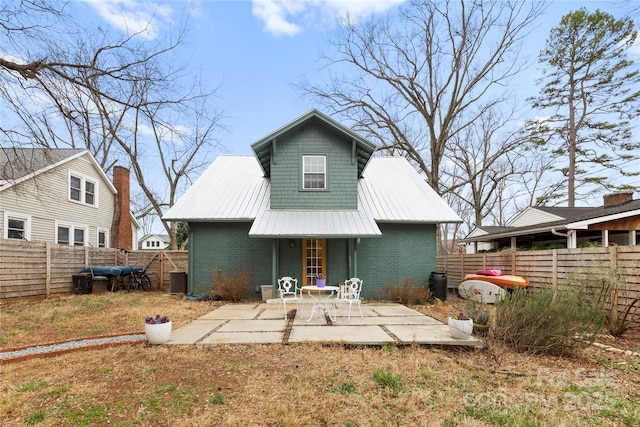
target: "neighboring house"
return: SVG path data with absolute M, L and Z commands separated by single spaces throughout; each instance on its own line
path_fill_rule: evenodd
M 120 190 L 110 181 L 93 156 L 86 149 L 30 149 L 0 148 L 0 238 L 50 242 L 58 244 L 81 246 L 131 248 L 140 226 L 129 210 L 129 170 L 118 167 L 114 167 L 114 181 L 127 187 Z M 115 216 L 126 218 L 117 229 L 113 229 Z
M 142 237 L 138 243 L 138 249 L 143 250 L 160 250 L 165 249 L 169 247 L 171 242 L 169 236 L 167 235 L 148 234 Z
M 436 267 L 436 231 L 440 223 L 461 222 L 460 218 L 439 196 L 404 158 L 374 157 L 375 145 L 318 111 L 313 110 L 251 145 L 255 156 L 220 156 L 164 216 L 162 220 L 187 222 L 189 227 L 189 292 L 207 293 L 220 275 L 248 271 L 253 274 L 256 284 L 274 284 L 280 276 L 296 277 L 301 285 L 313 284 L 316 274 L 322 273 L 334 285 L 350 277 L 358 277 L 364 280 L 363 297 L 384 296 L 385 285 L 401 285 L 409 279 L 417 286 L 425 286 L 431 273 Z
M 576 248 L 582 245 L 597 245 L 605 247 L 612 245 L 635 245 L 639 243 L 640 217 L 640 200 L 633 200 L 633 193 L 617 193 L 604 196 L 603 207 L 530 207 L 521 212 L 506 227 L 477 227 L 462 241 L 468 244 L 467 253 L 474 253 L 481 250 L 499 250 L 511 248 L 534 248 L 557 247 Z

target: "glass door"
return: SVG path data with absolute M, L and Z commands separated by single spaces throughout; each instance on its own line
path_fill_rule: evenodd
M 315 277 L 321 273 L 325 278 L 327 276 L 326 267 L 326 239 L 303 239 L 302 249 L 303 253 L 302 255 L 304 262 L 302 275 L 303 279 L 303 286 L 309 285 L 312 286 L 316 284 Z

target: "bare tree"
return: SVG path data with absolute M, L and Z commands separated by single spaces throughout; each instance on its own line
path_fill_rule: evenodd
M 101 29 L 90 30 L 81 27 L 65 14 L 64 8 L 46 0 L 26 0 L 20 3 L 3 2 L 0 27 L 8 38 L 11 50 L 0 53 L 0 95 L 11 110 L 11 120 L 0 124 L 2 145 L 88 148 L 107 173 L 117 162 L 131 168 L 138 187 L 147 201 L 138 205 L 137 216 L 161 216 L 163 211 L 173 205 L 179 192 L 189 183 L 189 177 L 210 161 L 211 151 L 217 148 L 216 133 L 221 130 L 222 111 L 211 106 L 217 89 L 209 90 L 201 85 L 198 77 L 186 71 L 186 65 L 175 58 L 185 37 L 185 31 L 180 29 L 167 40 L 152 42 L 139 33 L 114 35 Z M 165 228 L 175 245 L 175 225 L 163 224 Z
M 514 1 L 498 2 L 451 0 L 439 2 L 415 0 L 400 10 L 396 20 L 391 17 L 361 23 L 349 21 L 331 42 L 334 50 L 325 60 L 332 71 L 325 84 L 302 82 L 301 87 L 303 93 L 324 104 L 330 112 L 354 123 L 355 128 L 366 133 L 386 151 L 405 155 L 425 174 L 428 182 L 440 195 L 449 191 L 440 178 L 442 162 L 452 145 L 451 141 L 488 111 L 494 109 L 506 99 L 505 88 L 523 67 L 519 58 L 521 44 L 531 25 L 544 9 L 543 3 Z

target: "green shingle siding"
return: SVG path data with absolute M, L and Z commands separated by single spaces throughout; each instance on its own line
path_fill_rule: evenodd
M 352 142 L 336 134 L 325 127 L 318 124 L 309 124 L 278 139 L 276 151 L 276 164 L 271 163 L 271 208 L 276 209 L 282 208 L 297 209 L 357 209 L 357 164 L 351 162 Z M 302 155 L 327 155 L 327 190 L 302 190 Z

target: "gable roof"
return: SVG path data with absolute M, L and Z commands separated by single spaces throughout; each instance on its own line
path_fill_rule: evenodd
M 470 234 L 462 241 L 466 242 L 481 241 L 488 241 L 494 239 L 539 233 L 550 232 L 553 230 L 569 230 L 588 229 L 590 225 L 607 222 L 629 217 L 640 216 L 640 199 L 612 206 L 565 208 L 567 207 L 530 207 L 525 210 L 540 210 L 561 218 L 556 220 L 528 224 L 524 226 L 514 226 L 502 227 L 492 232 L 486 234 L 473 236 Z M 486 230 L 489 227 L 481 227 Z
M 353 154 L 356 156 L 358 164 L 358 177 L 361 177 L 364 169 L 377 147 L 350 129 L 337 122 L 328 116 L 314 109 L 278 129 L 251 145 L 254 152 L 266 177 L 270 177 L 270 171 L 271 157 L 277 150 L 277 139 L 309 123 L 316 122 L 321 124 L 340 134 L 353 142 Z
M 372 227 L 372 221 L 403 223 L 432 223 L 461 222 L 460 218 L 420 176 L 404 157 L 372 157 L 367 168 L 358 184 L 358 210 L 325 210 L 324 221 L 321 229 L 310 229 L 313 224 L 306 222 L 309 210 L 269 210 L 270 180 L 264 176 L 259 162 L 255 157 L 222 155 L 218 157 L 193 185 L 164 216 L 162 220 L 177 220 L 189 222 L 256 221 L 252 234 L 261 236 L 274 235 L 306 235 L 312 231 L 317 235 L 343 236 L 358 233 L 362 235 L 379 235 Z M 275 214 L 281 221 L 283 213 L 294 222 L 284 228 L 271 226 Z M 294 228 L 294 224 L 306 224 L 306 228 Z
M 88 157 L 110 190 L 115 194 L 117 191 L 116 189 L 95 159 L 87 149 L 29 148 L 10 148 L 0 148 L 0 191 L 4 190 L 77 158 L 84 156 Z

